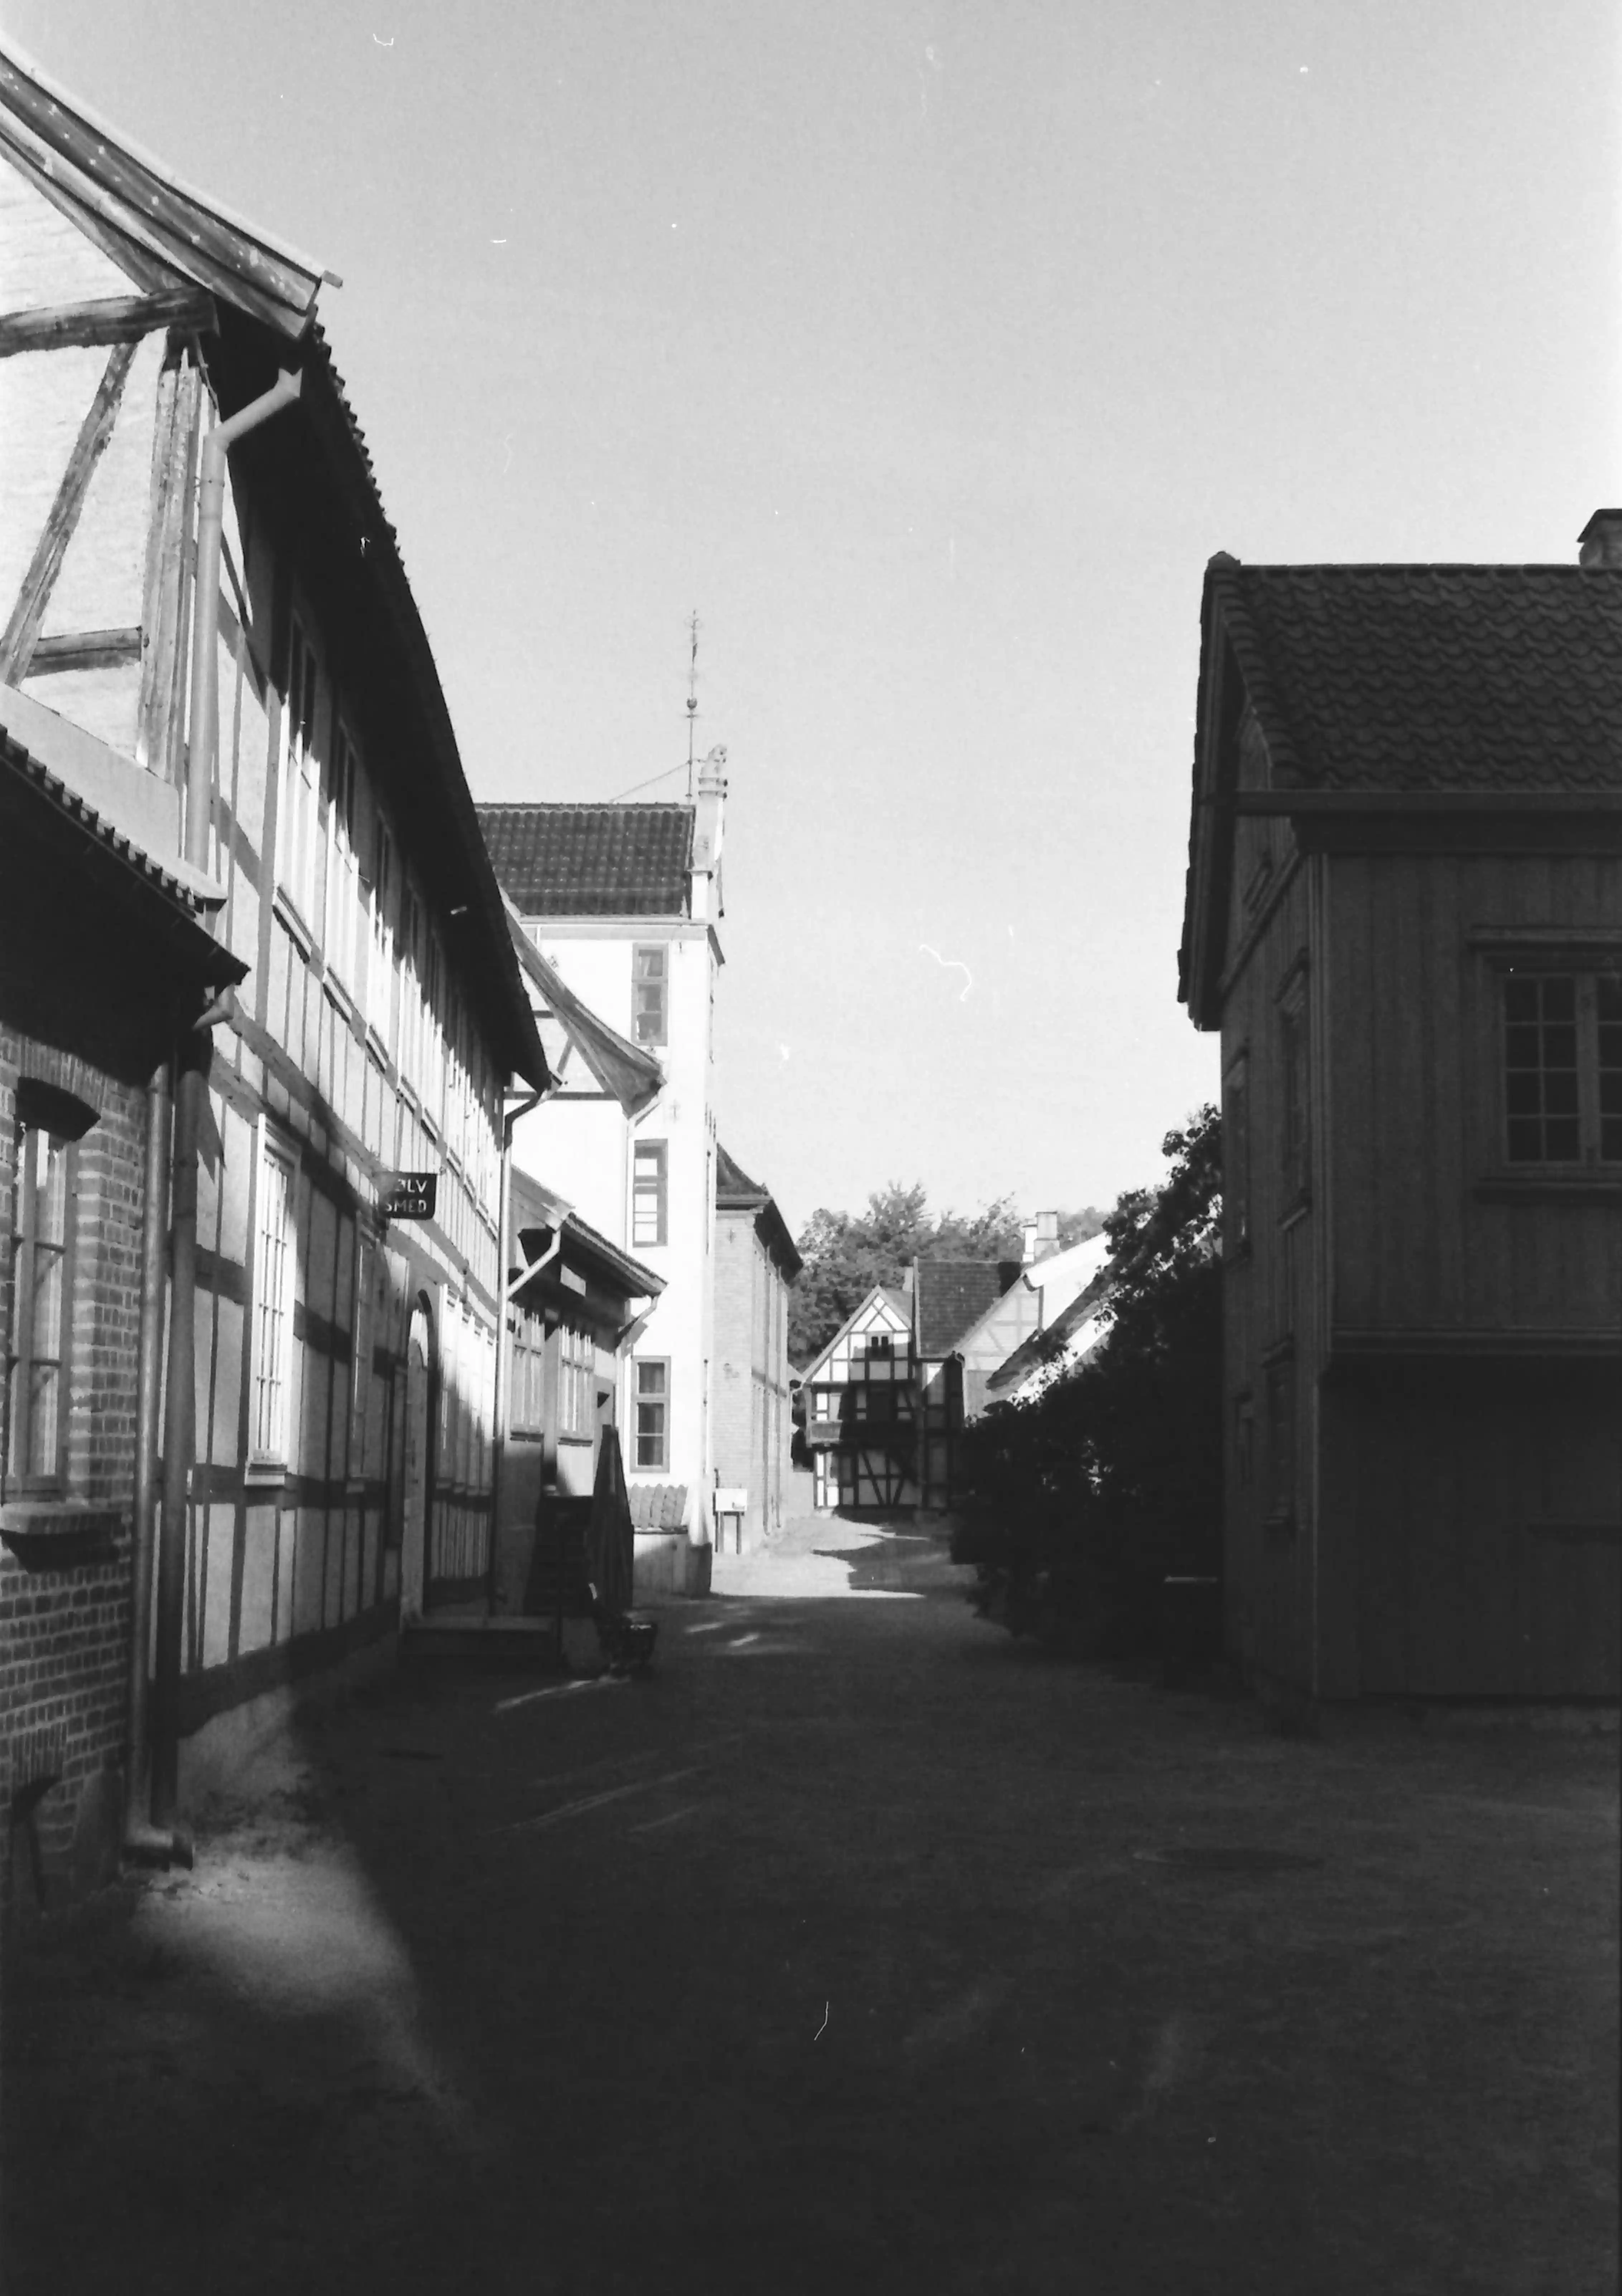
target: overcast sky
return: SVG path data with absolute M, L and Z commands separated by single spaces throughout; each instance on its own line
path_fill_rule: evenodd
M 321 302 L 436 652 L 475 794 L 506 799 L 610 799 L 676 767 L 647 797 L 684 790 L 688 613 L 700 614 L 700 749 L 723 742 L 731 760 L 717 1085 L 721 1137 L 799 1228 L 818 1203 L 854 1209 L 889 1178 L 922 1178 L 937 1205 L 1101 1203 L 1158 1174 L 1159 1136 L 1216 1087 L 1215 1040 L 1195 1035 L 1176 999 L 1201 575 L 1206 560 L 1569 560 L 1589 511 L 1618 497 L 1618 13 L 1612 0 L 0 0 L 0 23 L 46 70 L 194 184 L 343 275 Z

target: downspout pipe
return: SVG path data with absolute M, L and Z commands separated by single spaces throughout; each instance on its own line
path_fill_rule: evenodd
M 151 1824 L 155 1833 L 174 1835 L 178 1789 L 179 1706 L 190 1482 L 195 1456 L 195 1287 L 199 1144 L 203 1136 L 213 1022 L 222 1015 L 214 1002 L 187 1029 L 176 1051 L 171 1198 L 170 1300 L 162 1456 L 162 1496 L 157 1550 L 155 1639 L 151 1700 Z M 196 869 L 208 870 L 217 732 L 218 595 L 227 449 L 234 441 L 274 415 L 299 396 L 301 377 L 283 371 L 271 389 L 206 434 L 201 457 L 183 857 Z
M 166 1865 L 184 1857 L 188 1845 L 171 1832 L 159 1832 L 144 1816 L 150 1754 L 148 1737 L 155 1517 L 158 1496 L 159 1430 L 168 1259 L 167 1211 L 172 1107 L 168 1062 L 159 1067 L 148 1086 L 136 1402 L 136 1446 L 132 1526 L 130 1649 L 127 1694 L 123 1850 L 127 1857 Z

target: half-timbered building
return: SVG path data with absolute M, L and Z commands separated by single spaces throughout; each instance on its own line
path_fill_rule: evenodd
M 815 1506 L 820 1511 L 891 1512 L 917 1505 L 917 1426 L 912 1304 L 909 1293 L 897 1287 L 874 1286 L 803 1374 L 804 1438 L 813 1465 Z
M 154 1808 L 173 1808 L 180 1743 L 196 1759 L 242 1734 L 295 1678 L 361 1657 L 413 1611 L 487 1586 L 504 1091 L 516 1076 L 539 1088 L 547 1074 L 431 656 L 362 435 L 315 315 L 324 272 L 191 192 L 12 56 L 0 57 L 0 679 L 61 725 L 94 738 L 175 806 L 177 856 L 212 889 L 215 935 L 243 985 L 185 1015 L 176 1053 L 168 1351 L 154 1649 Z
M 1179 991 L 1196 1026 L 1221 1036 L 1225 1158 L 1225 1595 L 1230 1647 L 1255 1677 L 1309 1698 L 1615 1696 L 1622 1623 L 1622 512 L 1603 512 L 1584 533 L 1580 565 L 1245 567 L 1221 554 L 1205 577 L 1190 864 Z
M 917 1382 L 919 1505 L 930 1511 L 942 1511 L 951 1506 L 958 1444 L 967 1414 L 964 1341 L 1020 1280 L 1020 1262 L 923 1260 L 917 1261 L 913 1272 L 913 1345 Z M 986 1365 L 976 1360 L 975 1398 L 977 1408 L 982 1398 Z

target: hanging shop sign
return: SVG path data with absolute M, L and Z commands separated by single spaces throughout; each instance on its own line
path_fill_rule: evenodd
M 388 1220 L 430 1220 L 436 1212 L 438 1173 L 434 1172 L 397 1172 L 389 1177 L 384 1186 L 381 1215 Z

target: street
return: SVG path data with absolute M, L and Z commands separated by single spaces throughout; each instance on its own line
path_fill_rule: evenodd
M 633 2292 L 1202 2291 L 1204 2296 L 1521 2296 L 1609 2286 L 1616 2266 L 1617 1848 L 1614 1734 L 1393 1724 L 1317 1741 L 1278 1735 L 1250 1701 L 1164 1689 L 1144 1671 L 1053 1662 L 973 1618 L 938 1536 L 801 1521 L 763 1555 L 719 1559 L 709 1599 L 665 1604 L 652 1675 L 626 1683 L 455 1672 L 403 1674 L 305 1722 L 280 1775 L 201 1841 L 196 1871 L 127 1882 L 83 1914 L 20 1939 L 7 1958 L 4 2210 L 9 2294 L 146 2289 Z

